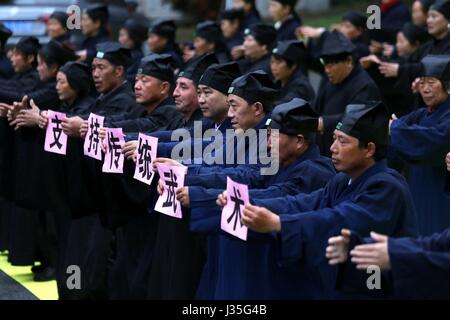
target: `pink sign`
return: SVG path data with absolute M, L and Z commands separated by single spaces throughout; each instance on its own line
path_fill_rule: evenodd
M 246 226 L 241 221 L 243 211 L 246 204 L 249 204 L 249 199 L 248 186 L 246 185 L 237 183 L 228 177 L 227 178 L 227 203 L 224 207 L 222 211 L 221 220 L 221 229 L 228 233 L 233 235 L 245 241 L 247 240 L 247 234 L 248 230 Z
M 103 165 L 102 172 L 109 173 L 123 173 L 124 155 L 122 152 L 123 147 L 125 143 L 124 136 L 121 128 L 106 128 L 106 136 L 105 140 L 106 144 L 106 151 Z
M 151 184 L 155 174 L 153 170 L 152 161 L 156 158 L 157 152 L 158 138 L 148 136 L 139 132 L 138 140 L 138 144 L 136 166 L 134 175 L 134 179 L 138 180 L 149 185 Z
M 59 154 L 66 155 L 67 143 L 67 135 L 63 132 L 62 127 L 62 121 L 67 116 L 63 113 L 56 112 L 48 110 L 47 114 L 48 120 L 48 124 L 46 130 L 46 135 L 44 149 L 45 151 Z
M 102 160 L 102 155 L 100 146 L 101 142 L 99 136 L 99 129 L 103 127 L 104 121 L 104 117 L 96 115 L 91 113 L 88 119 L 88 130 L 85 138 L 84 145 L 84 155 L 85 155 L 98 160 Z
M 172 166 L 157 164 L 158 172 L 160 176 L 160 180 L 164 187 L 164 192 L 158 199 L 154 209 L 157 211 L 170 216 L 181 219 L 182 217 L 182 210 L 180 202 L 176 198 L 176 192 L 178 188 L 183 187 L 186 171 L 186 167 Z

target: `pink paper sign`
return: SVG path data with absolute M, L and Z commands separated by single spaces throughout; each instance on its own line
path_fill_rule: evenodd
M 99 136 L 99 129 L 103 127 L 104 121 L 104 117 L 96 115 L 91 113 L 88 119 L 88 130 L 85 138 L 84 145 L 84 155 L 85 155 L 98 160 L 102 160 L 102 155 L 100 146 L 101 142 Z
M 164 188 L 164 192 L 158 199 L 154 209 L 157 211 L 170 216 L 181 219 L 182 217 L 182 210 L 180 202 L 176 198 L 176 192 L 178 188 L 183 187 L 186 171 L 186 167 L 172 166 L 157 164 L 158 172 L 160 176 L 160 179 L 163 184 Z
M 106 136 L 105 140 L 106 150 L 102 171 L 106 173 L 123 173 L 124 155 L 122 152 L 123 147 L 125 143 L 124 136 L 121 128 L 106 128 Z
M 227 178 L 227 203 L 224 207 L 222 211 L 221 220 L 221 229 L 228 233 L 233 235 L 245 241 L 247 240 L 248 228 L 243 224 L 241 220 L 243 211 L 246 204 L 249 204 L 249 199 L 248 186 L 246 185 L 237 183 L 228 177 Z
M 66 118 L 66 114 L 48 110 L 47 113 L 48 120 L 48 124 L 46 130 L 46 135 L 44 149 L 45 151 L 59 154 L 66 155 L 67 143 L 67 135 L 63 132 L 62 127 L 62 120 Z
M 157 152 L 158 138 L 148 136 L 139 132 L 138 141 L 137 155 L 136 166 L 134 175 L 134 179 L 138 180 L 144 183 L 149 185 L 151 184 L 155 174 L 153 168 L 152 161 L 156 158 Z

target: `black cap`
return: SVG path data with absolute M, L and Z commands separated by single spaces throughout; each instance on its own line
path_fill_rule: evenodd
M 149 33 L 154 33 L 169 40 L 170 41 L 174 41 L 175 39 L 176 32 L 177 28 L 173 20 L 161 19 L 154 21 L 149 29 Z
M 42 46 L 39 52 L 39 56 L 43 58 L 46 63 L 51 65 L 56 64 L 60 66 L 64 65 L 66 62 L 76 60 L 79 58 L 72 49 L 68 48 L 59 42 L 55 40 L 50 40 L 46 45 Z
M 434 10 L 439 12 L 448 20 L 450 20 L 450 0 L 437 0 L 430 8 L 430 10 Z
M 356 27 L 362 29 L 366 29 L 367 23 L 366 24 L 367 19 L 366 16 L 359 12 L 355 11 L 348 11 L 343 15 L 342 20 L 344 21 L 348 21 Z
M 199 80 L 199 84 L 205 85 L 221 92 L 226 95 L 230 86 L 233 81 L 241 75 L 240 68 L 236 62 L 228 62 L 230 63 L 218 64 L 214 64 L 208 67 Z
M 109 17 L 109 14 L 108 5 L 94 4 L 93 5 L 89 5 L 85 10 L 84 12 L 93 20 L 99 20 L 104 24 L 108 21 Z
M 419 1 L 422 5 L 426 12 L 428 12 L 428 11 L 433 3 L 434 3 L 434 0 L 419 0 Z
M 318 119 L 319 117 L 307 101 L 299 98 L 294 98 L 290 101 L 276 106 L 273 110 L 270 119 L 267 124 L 273 129 L 277 129 L 282 133 L 292 136 L 300 134 L 316 133 L 318 126 Z
M 67 29 L 67 23 L 69 16 L 66 12 L 60 11 L 55 11 L 50 15 L 49 19 L 54 19 L 58 21 L 64 29 Z
M 242 21 L 244 19 L 245 15 L 245 11 L 242 9 L 238 9 L 232 8 L 234 9 L 229 9 L 221 12 L 220 16 L 220 20 L 228 20 L 232 21 L 234 20 L 238 20 Z
M 256 102 L 261 102 L 264 106 L 267 112 L 271 107 L 273 102 L 277 95 L 278 91 L 274 83 L 271 79 L 269 75 L 265 72 L 261 70 L 256 70 L 258 71 L 248 73 L 234 80 L 230 86 L 227 94 L 233 94 L 242 98 L 248 102 L 246 103 L 252 104 Z
M 151 76 L 158 79 L 162 81 L 166 81 L 172 84 L 174 83 L 174 66 L 176 62 L 170 54 L 153 54 L 148 55 L 141 59 L 139 67 L 137 71 L 137 75 L 146 75 Z
M 219 63 L 215 54 L 211 53 L 212 54 L 201 55 L 203 56 L 196 57 L 190 60 L 182 71 L 178 73 L 177 77 L 184 77 L 189 79 L 193 81 L 195 85 L 197 85 L 201 77 L 205 71 L 210 65 Z
M 96 45 L 96 53 L 95 58 L 104 59 L 117 66 L 118 65 L 124 66 L 126 69 L 130 65 L 131 61 L 131 57 L 130 50 L 118 42 L 108 41 L 107 42 L 103 42 Z
M 272 26 L 266 25 L 262 23 L 251 24 L 248 28 L 246 28 L 244 32 L 245 36 L 250 35 L 254 37 L 256 41 L 262 45 L 266 45 L 269 49 L 271 49 L 276 39 L 277 35 L 275 28 Z
M 221 40 L 222 36 L 222 32 L 220 27 L 216 22 L 212 21 L 203 21 L 205 22 L 198 23 L 194 34 L 195 37 L 199 37 L 205 39 L 206 41 L 214 43 Z
M 140 49 L 140 47 L 145 40 L 146 40 L 148 35 L 148 31 L 147 26 L 141 24 L 134 19 L 127 19 L 122 27 L 127 30 L 130 38 L 134 42 L 136 47 Z
M 68 82 L 71 88 L 77 92 L 79 96 L 83 96 L 87 94 L 92 86 L 92 80 L 91 73 L 90 69 L 88 65 L 82 62 L 70 61 L 63 65 L 59 70 L 61 72 L 65 74 Z
M 294 40 L 288 40 L 286 41 L 279 41 L 276 47 L 272 51 L 272 55 L 278 56 L 290 62 L 295 64 L 300 62 L 307 54 L 305 45 L 302 41 Z
M 341 131 L 366 143 L 373 142 L 379 147 L 388 145 L 388 128 L 390 117 L 390 115 L 385 105 L 379 101 L 371 101 L 364 104 L 351 104 L 346 106 L 345 114 L 339 123 L 337 124 L 336 129 Z
M 0 49 L 2 49 L 6 43 L 8 39 L 12 34 L 12 31 L 8 28 L 2 23 L 0 21 Z
M 292 9 L 294 9 L 296 5 L 297 1 L 298 0 L 273 0 L 280 3 L 283 5 L 290 5 Z
M 434 77 L 443 81 L 450 81 L 450 55 L 428 55 L 423 58 L 421 62 L 423 66 L 421 76 L 426 77 Z
M 340 60 L 344 57 L 351 55 L 355 49 L 355 47 L 352 42 L 339 31 L 333 31 L 327 33 L 324 40 L 321 51 L 320 56 L 325 62 L 336 60 Z
M 426 29 L 409 22 L 405 23 L 401 31 L 403 34 L 411 44 L 416 44 L 414 43 L 418 42 L 421 44 L 429 40 L 430 36 Z
M 40 48 L 39 40 L 35 37 L 31 36 L 26 36 L 28 37 L 22 37 L 17 44 L 16 43 L 15 49 L 26 55 L 37 55 L 38 52 Z

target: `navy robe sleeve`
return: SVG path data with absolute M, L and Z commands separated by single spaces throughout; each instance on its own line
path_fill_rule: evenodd
M 441 233 L 416 239 L 412 238 L 407 238 L 389 239 L 388 245 L 391 264 L 392 282 L 394 293 L 396 297 L 428 298 L 444 298 L 448 299 L 450 296 L 450 228 Z
M 395 152 L 399 154 L 402 159 L 414 163 L 427 163 L 431 164 L 442 165 L 446 154 L 450 149 L 450 119 L 447 119 L 433 126 L 428 127 L 417 124 L 408 125 L 408 116 L 405 120 L 400 119 L 393 122 L 390 129 L 391 141 L 391 146 Z
M 405 200 L 404 193 L 399 191 L 398 186 L 393 183 L 386 183 L 386 179 L 375 179 L 367 185 L 363 191 L 355 196 L 343 201 L 336 205 L 306 212 L 301 209 L 309 199 L 322 195 L 324 191 L 317 191 L 315 197 L 308 196 L 289 198 L 281 198 L 277 201 L 264 200 L 268 209 L 280 214 L 281 232 L 279 236 L 281 243 L 280 249 L 281 258 L 286 261 L 295 261 L 302 258 L 312 265 L 316 265 L 323 260 L 328 238 L 334 235 L 339 234 L 342 228 L 356 230 L 362 234 L 367 234 L 371 231 L 376 231 L 385 234 L 391 234 L 401 218 L 401 214 L 409 210 L 409 203 Z

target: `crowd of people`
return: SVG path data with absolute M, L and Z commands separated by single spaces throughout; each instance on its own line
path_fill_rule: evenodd
M 34 37 L 23 37 L 11 50 L 6 50 L 11 31 L 0 22 L 0 251 L 7 252 L 11 265 L 31 266 L 35 282 L 56 279 L 60 300 L 147 299 L 244 299 L 450 298 L 450 0 L 416 0 L 410 9 L 400 0 L 381 0 L 381 29 L 368 30 L 366 13 L 347 11 L 338 25 L 320 29 L 304 25 L 296 9 L 297 0 L 271 0 L 267 9 L 273 23 L 263 22 L 253 0 L 234 0 L 233 7 L 220 13 L 216 20 L 197 23 L 192 41 L 178 42 L 176 21 L 162 19 L 151 21 L 135 13 L 121 26 L 117 41 L 110 36 L 108 5 L 92 5 L 84 9 L 81 24 L 84 41 L 77 45 L 66 25 L 67 13 L 55 11 L 47 21 L 49 43 L 41 43 Z M 247 227 L 246 241 L 223 230 L 222 212 L 230 203 L 229 180 L 248 186 L 249 203 L 237 208 L 237 224 Z M 173 191 L 173 202 L 181 204 L 180 218 L 161 213 L 154 207 L 165 193 L 166 175 L 160 176 L 162 166 L 185 170 L 184 183 Z M 238 141 L 213 141 L 220 146 L 211 150 L 211 132 L 244 134 L 253 130 L 258 139 L 245 141 L 239 148 L 233 148 Z M 268 176 L 260 172 L 268 163 L 254 162 L 250 155 L 253 148 L 278 160 L 278 171 Z M 47 134 L 52 127 L 56 146 L 62 134 L 68 138 L 64 154 L 47 152 Z M 381 290 L 368 289 L 366 270 L 373 265 L 381 268 Z M 140 133 L 158 139 L 155 157 L 140 157 L 143 149 Z M 110 154 L 123 159 L 122 173 L 105 172 L 103 161 Z M 80 287 L 71 288 L 68 267 L 76 265 L 81 271 Z M 116 156 L 111 143 L 113 129 L 122 129 L 124 140 Z M 199 148 L 203 153 L 174 157 L 180 146 Z M 154 178 L 147 184 L 134 178 L 137 166 Z M 86 156 L 86 144 L 100 149 L 98 158 Z M 192 138 L 181 141 L 172 137 L 183 128 Z M 318 90 L 310 82 L 311 71 L 320 75 Z M 54 118 L 54 111 L 65 114 L 62 119 Z M 94 123 L 94 116 L 102 117 L 103 123 Z

